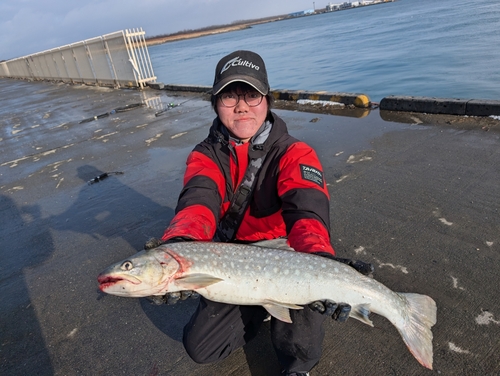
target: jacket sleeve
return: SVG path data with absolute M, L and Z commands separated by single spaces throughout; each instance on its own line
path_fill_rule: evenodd
M 184 186 L 180 194 L 174 217 L 163 235 L 162 240 L 165 241 L 174 237 L 184 237 L 196 240 L 211 240 L 215 234 L 225 190 L 225 180 L 223 175 L 217 165 L 208 156 L 196 151 L 192 151 L 186 162 L 187 166 L 184 178 Z
M 291 145 L 283 156 L 280 162 L 280 169 L 278 181 L 278 193 L 282 201 L 282 214 L 286 227 L 289 243 L 296 251 L 309 253 L 326 252 L 336 254 L 330 242 L 329 196 L 321 164 L 314 150 L 303 142 L 298 142 Z

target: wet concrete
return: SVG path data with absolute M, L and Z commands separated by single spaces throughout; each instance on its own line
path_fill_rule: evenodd
M 256 339 L 224 361 L 213 365 L 197 365 L 185 354 L 181 342 L 182 328 L 197 304 L 194 300 L 171 306 L 153 306 L 145 299 L 130 299 L 104 295 L 97 290 L 96 275 L 108 265 L 136 252 L 150 236 L 160 236 L 171 218 L 181 186 L 185 159 L 194 144 L 206 136 L 213 114 L 208 102 L 199 97 L 149 90 L 141 92 L 0 79 L 0 187 L 1 191 L 0 268 L 1 307 L 0 312 L 0 373 L 12 375 L 279 375 L 279 366 L 271 346 L 267 324 Z M 498 296 L 500 256 L 500 136 L 497 120 L 383 113 L 376 110 L 343 116 L 328 114 L 324 111 L 306 112 L 292 108 L 276 112 L 286 120 L 292 134 L 315 147 L 324 165 L 331 195 L 332 241 L 340 256 L 362 259 L 376 264 L 376 278 L 395 291 L 424 293 L 437 300 L 438 322 L 434 328 L 434 371 L 426 370 L 414 360 L 393 326 L 381 316 L 372 315 L 375 329 L 351 319 L 345 324 L 327 322 L 323 358 L 311 375 L 496 375 L 500 373 L 500 300 Z M 102 172 L 124 172 L 88 186 L 87 182 Z M 139 103 L 146 104 L 123 112 L 110 113 L 115 109 Z M 156 113 L 170 103 L 179 104 L 156 117 Z M 96 120 L 80 123 L 101 114 L 109 114 Z

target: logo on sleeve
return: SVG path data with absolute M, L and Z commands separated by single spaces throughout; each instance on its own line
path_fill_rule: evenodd
M 322 188 L 324 187 L 323 172 L 314 167 L 300 164 L 301 173 L 302 179 L 310 181 L 317 184 L 318 185 Z

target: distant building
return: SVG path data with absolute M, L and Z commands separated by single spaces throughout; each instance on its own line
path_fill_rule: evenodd
M 352 8 L 353 6 L 358 6 L 360 2 L 356 2 L 356 5 L 352 5 L 354 4 L 351 2 L 344 2 L 342 3 L 337 4 L 329 3 L 326 7 L 326 11 L 335 11 L 339 10 Z
M 341 10 L 358 7 L 363 6 L 370 5 L 396 1 L 394 0 L 360 0 L 358 1 L 352 2 L 334 3 L 330 3 L 326 5 L 325 10 L 328 12 Z
M 289 17 L 299 17 L 309 15 L 311 15 L 315 13 L 315 10 L 313 9 L 309 9 L 311 10 L 306 10 L 298 12 L 296 12 L 289 14 Z

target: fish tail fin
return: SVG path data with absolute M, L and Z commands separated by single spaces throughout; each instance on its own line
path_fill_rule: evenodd
M 433 347 L 432 342 L 433 336 L 431 328 L 436 322 L 436 304 L 433 299 L 425 295 L 410 293 L 398 293 L 408 304 L 408 310 L 406 319 L 402 327 L 397 327 L 404 341 L 412 355 L 426 368 L 432 369 L 433 355 Z

